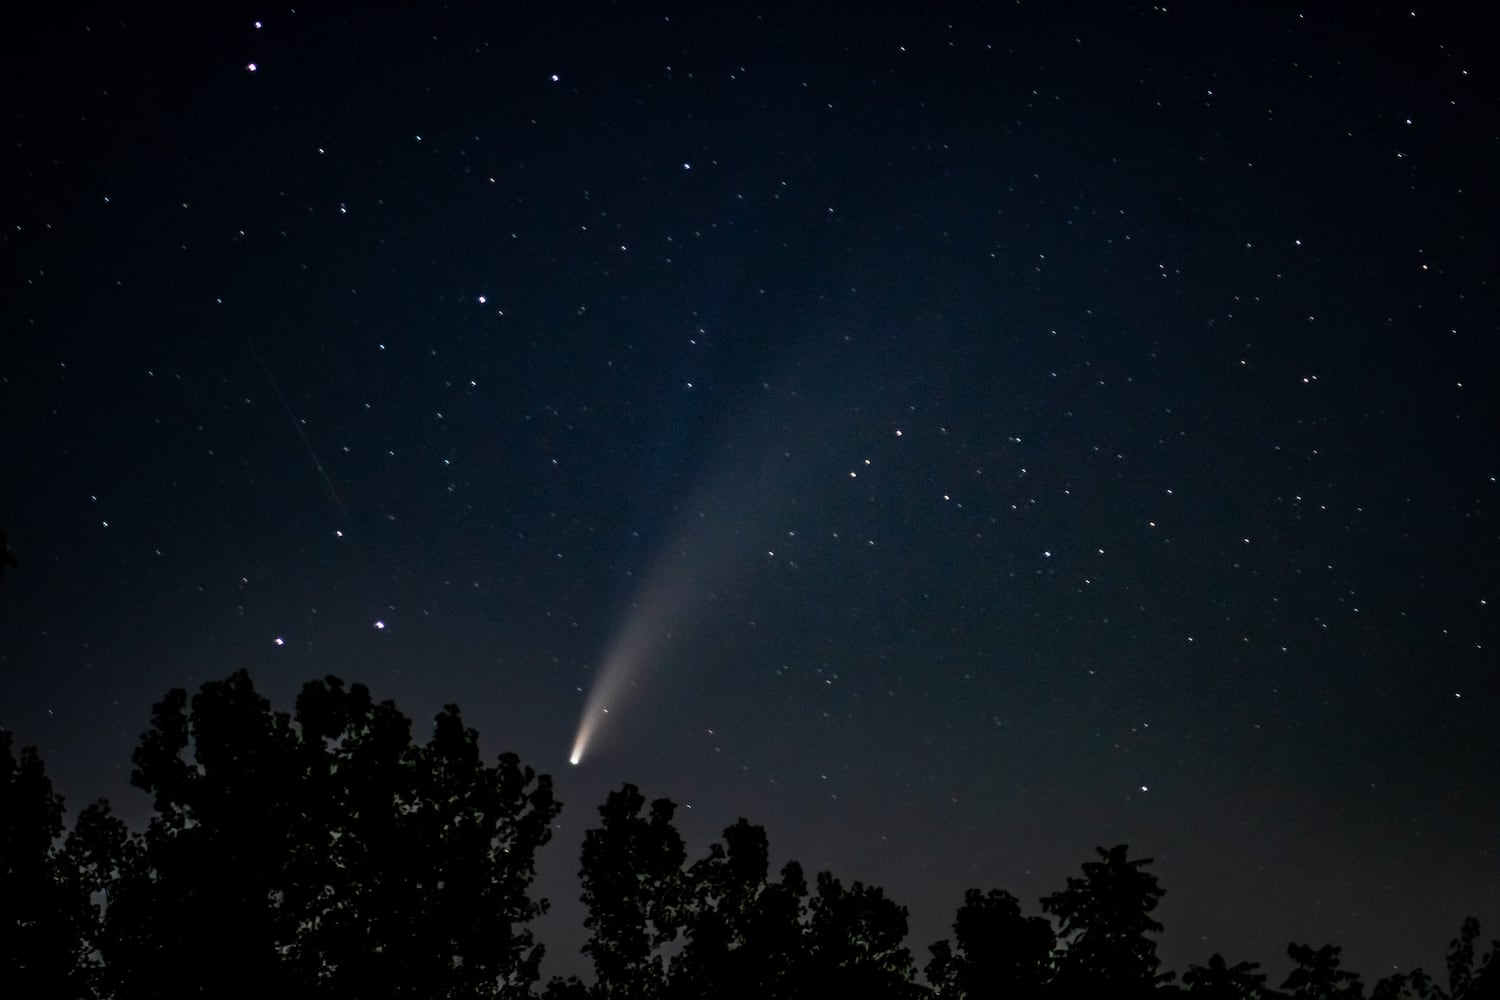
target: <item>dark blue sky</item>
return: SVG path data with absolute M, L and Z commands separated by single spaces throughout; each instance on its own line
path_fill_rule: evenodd
M 149 805 L 127 786 L 130 752 L 156 698 L 243 667 L 284 707 L 304 680 L 332 672 L 394 699 L 420 723 L 454 700 L 487 742 L 555 775 L 565 810 L 543 866 L 549 972 L 578 970 L 577 846 L 607 790 L 627 780 L 675 800 L 695 850 L 741 814 L 767 827 L 775 855 L 881 885 L 911 908 L 914 951 L 944 935 L 965 887 L 1004 887 L 1032 906 L 1105 843 L 1157 858 L 1169 965 L 1225 954 L 1279 968 L 1287 940 L 1338 943 L 1365 974 L 1438 961 L 1465 913 L 1500 922 L 1496 595 L 1496 83 L 1469 17 L 1452 5 L 1226 12 L 1047 4 L 878 8 L 851 19 L 828 8 L 546 4 L 546 13 L 461 4 L 401 14 L 210 5 L 191 17 L 79 5 L 30 14 L 7 32 L 0 399 L 8 445 L 0 518 L 20 563 L 0 584 L 0 723 L 41 751 L 71 806 L 103 794 L 137 820 Z M 622 694 L 578 769 L 566 764 L 586 694 L 620 636 L 635 636 Z

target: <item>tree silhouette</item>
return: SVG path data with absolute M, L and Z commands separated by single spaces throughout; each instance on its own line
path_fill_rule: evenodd
M 1480 923 L 1475 917 L 1469 917 L 1463 922 L 1459 935 L 1451 943 L 1446 959 L 1449 982 L 1449 993 L 1453 1000 L 1500 1000 L 1500 941 L 1492 941 L 1488 953 L 1476 965 L 1475 944 L 1480 932 Z
M 542 951 L 528 927 L 547 905 L 531 896 L 535 859 L 559 810 L 549 782 L 506 753 L 487 765 L 455 705 L 438 712 L 427 743 L 413 742 L 410 720 L 365 689 L 331 677 L 304 685 L 293 714 L 275 712 L 242 671 L 197 692 L 168 691 L 135 749 L 132 782 L 152 796 L 154 814 L 144 832 L 131 832 L 102 801 L 83 810 L 64 840 L 63 805 L 33 747 L 14 754 L 11 735 L 0 730 L 0 986 L 6 995 L 150 1000 L 249 995 L 458 999 L 535 997 Z M 689 868 L 670 799 L 647 801 L 626 784 L 599 807 L 600 825 L 586 832 L 580 869 L 595 982 L 554 978 L 539 995 L 545 1000 L 816 1000 L 832 996 L 880 1000 L 1170 996 L 1363 1000 L 1365 987 L 1334 946 L 1289 945 L 1294 968 L 1276 993 L 1253 961 L 1230 966 L 1219 953 L 1187 969 L 1180 988 L 1158 970 L 1153 912 L 1163 894 L 1145 859 L 1130 859 L 1125 845 L 1105 850 L 1040 904 L 1047 916 L 1025 916 L 1014 895 L 968 890 L 953 922 L 953 939 L 931 945 L 927 988 L 917 984 L 907 938 L 907 911 L 877 887 L 819 872 L 811 893 L 801 866 L 789 860 L 772 880 L 767 832 L 741 818 Z M 1377 1000 L 1500 1000 L 1500 941 L 1478 956 L 1479 923 L 1469 917 L 1448 948 L 1446 991 L 1420 969 L 1381 978 L 1370 993 Z
M 936 996 L 942 1000 L 1001 996 L 1020 998 L 1041 997 L 1052 974 L 1052 953 L 1056 944 L 1052 925 L 1043 917 L 1024 917 L 1017 898 L 1002 890 L 992 890 L 987 893 L 968 889 L 953 925 L 956 949 L 945 940 L 929 947 L 933 956 L 924 970 Z
M 1222 955 L 1214 953 L 1206 966 L 1191 965 L 1182 977 L 1189 993 L 1196 997 L 1204 997 L 1210 1000 L 1253 1000 L 1264 996 L 1266 975 L 1257 971 L 1261 966 L 1256 962 L 1241 962 L 1229 967 Z
M 1378 981 L 1371 992 L 1372 1000 L 1500 1000 L 1500 962 L 1494 961 L 1500 953 L 1500 942 L 1492 942 L 1488 953 L 1476 963 L 1475 944 L 1481 930 L 1477 918 L 1465 918 L 1458 935 L 1450 944 L 1446 959 L 1449 986 L 1446 992 L 1420 968 L 1387 976 Z M 1317 982 L 1327 983 L 1331 976 L 1343 977 L 1340 981 L 1346 991 L 1350 982 L 1357 983 L 1358 977 L 1338 969 L 1338 949 L 1330 946 L 1313 953 L 1310 948 L 1293 945 L 1302 968 L 1308 971 L 1309 988 L 1315 991 L 1321 988 L 1323 992 L 1309 992 L 1314 996 L 1358 996 L 1360 992 L 1338 994 L 1339 982 L 1330 987 L 1312 985 Z
M 1447 1000 L 1447 995 L 1420 968 L 1408 973 L 1397 973 L 1384 977 L 1376 983 L 1371 994 L 1373 1000 Z
M 1288 946 L 1288 955 L 1297 965 L 1282 984 L 1282 989 L 1290 990 L 1293 997 L 1309 1000 L 1358 1000 L 1364 995 L 1362 982 L 1358 974 L 1341 968 L 1341 948 L 1327 944 L 1316 951 L 1307 945 L 1293 943 Z
M 140 839 L 131 836 L 125 824 L 112 814 L 109 802 L 99 801 L 85 808 L 78 817 L 64 844 L 64 855 L 80 894 L 89 902 L 79 929 L 79 949 L 89 957 L 84 972 L 95 996 L 127 996 L 116 991 L 117 976 L 101 960 L 106 945 L 109 915 L 93 900 L 113 899 L 118 903 L 125 894 L 126 875 L 137 871 L 142 863 Z
M 857 996 L 874 1000 L 915 996 L 913 958 L 903 942 L 907 932 L 907 909 L 886 897 L 882 889 L 856 881 L 847 889 L 827 871 L 818 874 L 807 927 L 808 965 L 802 981 L 808 997 Z
M 1127 844 L 1108 849 L 1096 848 L 1101 860 L 1083 864 L 1083 878 L 1068 878 L 1065 889 L 1041 900 L 1043 910 L 1056 915 L 1060 924 L 1059 937 L 1065 946 L 1058 963 L 1056 982 L 1059 987 L 1075 995 L 1088 991 L 1106 991 L 1120 997 L 1142 995 L 1152 992 L 1158 982 L 1170 979 L 1171 975 L 1157 976 L 1156 942 L 1147 935 L 1161 932 L 1162 925 L 1149 916 L 1164 893 L 1154 876 L 1144 870 L 1152 859 L 1129 860 Z
M 782 868 L 780 882 L 768 882 L 769 846 L 764 829 L 742 818 L 723 832 L 723 842 L 711 845 L 708 856 L 692 865 L 687 876 L 689 902 L 682 953 L 671 965 L 671 995 L 675 997 L 753 997 L 771 999 L 796 997 L 807 954 L 802 928 L 808 884 L 795 861 Z
M 783 868 L 779 882 L 767 882 L 768 847 L 764 831 L 742 819 L 724 832 L 724 843 L 711 845 L 707 856 L 684 871 L 684 845 L 672 822 L 674 804 L 658 798 L 644 816 L 645 799 L 632 784 L 610 794 L 600 812 L 602 825 L 586 833 L 581 874 L 591 936 L 584 948 L 597 969 L 593 995 L 608 998 L 788 997 L 862 996 L 876 1000 L 914 996 L 912 958 L 904 943 L 908 913 L 879 889 L 856 882 L 847 888 L 829 873 L 820 873 L 811 900 L 801 868 L 794 861 Z M 574 987 L 564 980 L 551 984 L 556 996 L 568 996 Z M 681 945 L 669 963 L 666 946 L 681 938 Z
M 543 1000 L 589 1000 L 592 994 L 587 986 L 575 976 L 564 977 L 553 977 L 547 984 L 542 993 Z
M 86 889 L 74 871 L 67 855 L 56 847 L 63 830 L 63 799 L 54 789 L 35 747 L 24 748 L 18 759 L 12 751 L 13 734 L 0 729 L 0 914 L 0 978 L 9 996 L 82 995 L 93 972 L 84 947 L 94 913 Z
M 659 996 L 665 988 L 665 962 L 661 946 L 675 940 L 681 930 L 682 867 L 686 856 L 683 841 L 672 823 L 675 805 L 665 798 L 653 801 L 648 817 L 641 814 L 646 801 L 635 786 L 626 784 L 600 807 L 601 826 L 587 831 L 582 851 L 582 899 L 590 912 L 584 924 L 593 932 L 583 949 L 595 963 L 598 996 L 626 1000 Z
M 528 995 L 537 978 L 541 952 L 524 925 L 546 906 L 528 896 L 536 850 L 547 841 L 557 809 L 549 781 L 505 754 L 492 766 L 480 762 L 476 732 L 463 726 L 456 706 L 444 707 L 426 746 L 412 744 L 409 721 L 388 702 L 373 704 L 367 689 L 331 678 L 304 686 L 294 718 L 273 711 L 243 672 L 204 686 L 188 710 L 186 692 L 174 690 L 153 710 L 153 721 L 135 753 L 133 783 L 153 795 L 156 814 L 135 844 L 110 844 L 110 825 L 97 816 L 93 835 L 80 834 L 78 849 L 116 867 L 99 948 L 126 997 L 219 996 L 230 968 L 239 994 L 285 990 L 331 997 L 503 997 Z

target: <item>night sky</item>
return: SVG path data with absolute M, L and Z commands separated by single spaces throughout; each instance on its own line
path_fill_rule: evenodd
M 440 705 L 457 701 L 491 754 L 509 749 L 556 779 L 565 808 L 542 862 L 548 973 L 584 972 L 577 847 L 608 790 L 628 781 L 674 801 L 693 856 L 739 815 L 767 827 L 774 856 L 880 885 L 909 909 L 919 963 L 970 886 L 1010 889 L 1031 911 L 1101 845 L 1129 842 L 1163 880 L 1163 959 L 1176 969 L 1216 951 L 1283 970 L 1286 941 L 1335 942 L 1364 974 L 1435 966 L 1466 913 L 1500 930 L 1500 692 L 1495 577 L 1500 558 L 1496 290 L 1500 97 L 1489 38 L 1456 6 L 1025 4 L 865 7 L 612 4 L 410 5 L 404 14 L 205 3 L 184 17 L 143 5 L 44 5 L 6 17 L 0 240 L 0 523 L 19 562 L 0 582 L 0 724 L 40 750 L 71 810 L 102 794 L 139 824 L 150 802 L 128 786 L 130 753 L 156 699 L 242 668 L 283 709 L 304 681 L 332 672 L 396 700 L 424 739 Z M 569 766 L 582 715 L 590 737 Z

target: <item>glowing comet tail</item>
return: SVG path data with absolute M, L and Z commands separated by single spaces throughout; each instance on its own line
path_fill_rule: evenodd
M 835 414 L 862 411 L 849 405 L 846 395 L 808 385 L 799 396 L 795 382 L 768 400 L 759 402 L 732 426 L 737 428 L 732 447 L 723 448 L 724 465 L 708 471 L 691 501 L 685 507 L 671 542 L 658 551 L 623 622 L 606 650 L 584 704 L 568 762 L 575 766 L 599 743 L 604 721 L 638 685 L 647 665 L 680 660 L 684 648 L 669 649 L 679 634 L 687 644 L 693 643 L 694 623 L 714 612 L 714 592 L 735 576 L 757 563 L 766 550 L 761 541 L 779 530 L 793 500 L 800 499 L 807 505 L 798 512 L 804 517 L 820 504 L 819 493 L 787 485 L 819 481 L 818 457 L 830 453 Z M 809 363 L 805 370 L 822 372 L 827 366 Z M 794 441 L 786 441 L 786 428 L 797 428 Z M 847 481 L 841 476 L 831 481 L 840 485 Z
M 691 526 L 679 533 L 675 541 L 656 556 L 626 617 L 605 652 L 584 705 L 568 762 L 577 765 L 597 741 L 606 716 L 635 690 L 647 664 L 659 662 L 676 633 L 705 611 L 704 598 L 709 583 L 720 580 L 736 560 L 735 535 L 720 518 L 695 517 Z
M 680 602 L 670 598 L 638 603 L 614 640 L 600 666 L 584 706 L 569 759 L 571 765 L 578 765 L 594 739 L 604 718 L 625 693 L 636 686 L 636 680 L 654 642 L 663 631 L 660 622 Z

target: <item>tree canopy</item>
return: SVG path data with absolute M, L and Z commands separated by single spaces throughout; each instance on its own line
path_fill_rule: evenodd
M 155 707 L 133 755 L 132 783 L 151 797 L 152 814 L 144 830 L 130 830 L 103 801 L 81 809 L 69 830 L 62 802 L 33 747 L 15 752 L 11 734 L 0 731 L 0 975 L 7 995 L 156 1000 L 232 995 L 590 1000 L 802 1000 L 842 995 L 880 1000 L 1174 996 L 1364 1000 L 1366 987 L 1333 946 L 1288 945 L 1293 970 L 1274 991 L 1255 961 L 1232 964 L 1217 953 L 1176 977 L 1160 970 L 1153 913 L 1164 892 L 1145 858 L 1132 858 L 1126 845 L 1105 848 L 1030 914 L 1003 889 L 969 889 L 957 909 L 952 938 L 931 944 L 922 982 L 907 944 L 907 911 L 878 887 L 785 863 L 773 877 L 766 831 L 741 818 L 691 864 L 669 798 L 648 799 L 629 783 L 608 795 L 582 845 L 580 880 L 594 981 L 540 980 L 542 951 L 529 926 L 548 906 L 532 894 L 537 852 L 547 844 L 559 809 L 550 780 L 505 753 L 487 763 L 455 705 L 438 712 L 424 743 L 413 738 L 411 720 L 363 686 L 328 677 L 304 685 L 291 713 L 277 712 L 241 671 L 189 694 L 173 689 Z M 1500 941 L 1481 949 L 1479 923 L 1465 920 L 1446 955 L 1446 987 L 1418 969 L 1378 980 L 1369 996 L 1381 1000 L 1500 1000 Z
M 549 839 L 558 808 L 549 781 L 507 754 L 490 764 L 481 761 L 475 730 L 465 728 L 455 705 L 439 713 L 426 744 L 413 742 L 410 721 L 389 702 L 374 703 L 366 687 L 330 677 L 304 686 L 293 715 L 273 711 L 243 672 L 206 685 L 191 699 L 174 689 L 157 706 L 135 753 L 132 783 L 152 796 L 155 813 L 144 833 L 129 833 L 100 806 L 84 812 L 64 849 L 76 877 L 100 898 L 86 939 L 91 963 L 104 972 L 111 996 L 164 998 L 221 994 L 227 969 L 245 992 L 292 991 L 331 997 L 504 997 L 528 995 L 538 977 L 542 951 L 527 926 L 547 905 L 530 895 L 536 851 Z

